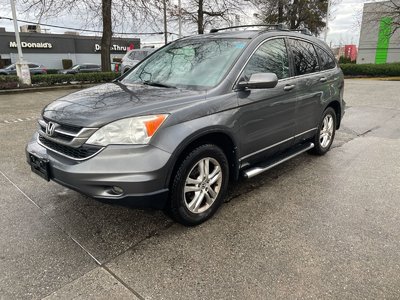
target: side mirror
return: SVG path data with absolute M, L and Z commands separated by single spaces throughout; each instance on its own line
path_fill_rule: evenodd
M 255 73 L 250 76 L 250 80 L 248 81 L 244 81 L 237 83 L 237 87 L 242 90 L 247 88 L 252 89 L 258 89 L 273 88 L 277 85 L 278 81 L 277 75 L 274 73 Z

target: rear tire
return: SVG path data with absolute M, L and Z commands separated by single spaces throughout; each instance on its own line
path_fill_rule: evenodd
M 176 221 L 187 226 L 194 226 L 200 224 L 210 218 L 216 212 L 223 201 L 227 188 L 229 180 L 229 165 L 225 154 L 220 148 L 212 144 L 205 144 L 194 149 L 189 153 L 179 165 L 171 184 L 170 197 L 167 209 L 170 216 Z
M 335 136 L 336 128 L 336 115 L 335 111 L 332 107 L 328 107 L 323 113 L 321 121 L 319 125 L 317 134 L 313 137 L 314 148 L 310 150 L 310 153 L 316 155 L 323 155 L 328 152 L 333 142 Z

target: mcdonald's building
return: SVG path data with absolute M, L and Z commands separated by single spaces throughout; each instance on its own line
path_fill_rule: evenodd
M 49 34 L 37 32 L 20 32 L 21 43 L 24 59 L 29 62 L 41 64 L 50 69 L 62 69 L 62 59 L 71 59 L 74 64 L 92 63 L 93 64 L 101 64 L 101 56 L 100 52 L 101 48 L 101 37 L 91 36 L 82 36 L 72 32 L 63 34 Z M 0 28 L 0 67 L 6 65 L 16 62 L 18 57 L 17 50 L 17 45 L 14 32 L 6 32 L 4 28 Z M 128 50 L 140 48 L 140 39 L 136 38 L 113 38 L 111 45 L 111 60 L 114 58 L 122 58 Z

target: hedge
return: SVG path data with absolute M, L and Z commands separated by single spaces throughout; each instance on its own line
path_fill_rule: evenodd
M 17 76 L 11 75 L 0 75 L 0 89 L 8 89 L 17 88 L 19 85 L 19 79 Z
M 342 69 L 345 76 L 353 76 L 374 77 L 381 77 L 400 76 L 400 63 L 389 63 L 387 64 L 340 64 L 341 69 Z
M 32 75 L 31 80 L 33 86 L 46 86 L 67 84 L 74 83 L 98 83 L 109 82 L 120 76 L 120 74 L 113 72 L 97 72 L 95 73 L 89 73 L 67 74 L 54 74 Z M 7 75 L 0 75 L 0 89 L 7 89 L 18 88 L 20 85 L 19 80 L 17 76 Z
M 36 75 L 32 76 L 32 84 L 37 85 L 45 85 L 66 84 L 70 84 L 71 82 L 88 83 L 96 83 L 109 82 L 121 75 L 113 72 L 97 72 L 95 73 L 89 73 L 67 74 L 58 74 Z

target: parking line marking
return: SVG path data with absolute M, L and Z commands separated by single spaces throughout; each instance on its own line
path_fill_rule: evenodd
M 20 122 L 31 121 L 36 119 L 38 117 L 31 116 L 30 117 L 20 118 L 18 118 L 10 120 L 0 120 L 0 124 L 11 124 Z

